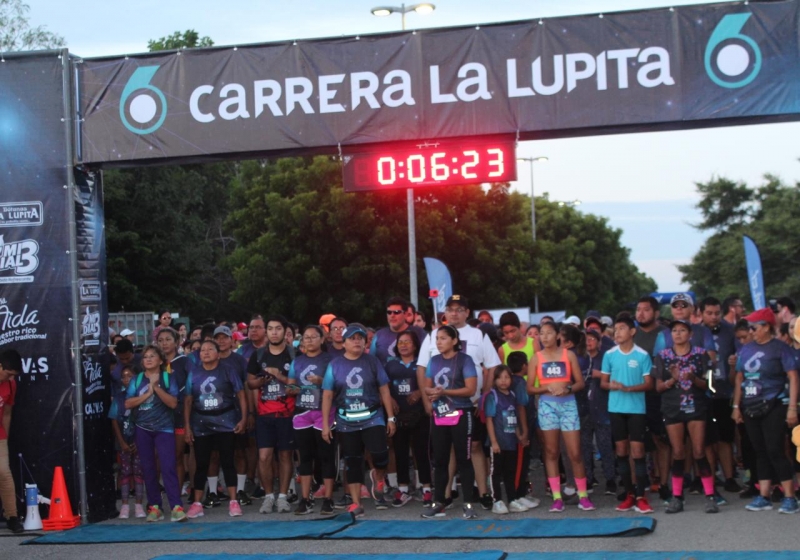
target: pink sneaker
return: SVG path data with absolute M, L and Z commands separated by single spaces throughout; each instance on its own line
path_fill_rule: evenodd
M 202 504 L 198 502 L 193 502 L 189 508 L 187 515 L 188 518 L 193 519 L 204 516 L 204 513 Z
M 372 496 L 366 486 L 362 484 L 361 486 L 361 490 L 360 495 L 362 499 L 367 499 L 372 498 Z
M 565 508 L 564 503 L 562 499 L 556 499 L 549 510 L 549 512 L 555 513 L 559 513 L 563 512 Z
M 584 511 L 592 511 L 596 509 L 593 503 L 592 503 L 587 496 L 586 498 L 580 498 L 578 508 Z
M 326 490 L 324 485 L 321 485 L 316 492 L 313 493 L 313 498 L 317 499 L 318 498 L 325 498 L 326 493 L 325 495 Z
M 129 504 L 123 504 L 120 509 L 119 515 L 119 519 L 128 519 L 130 515 L 130 508 Z
M 241 507 L 237 500 L 231 500 L 229 504 L 229 516 L 234 517 L 241 516 L 243 515 Z
M 146 517 L 146 513 L 142 504 L 135 504 L 135 517 L 138 518 L 144 518 Z

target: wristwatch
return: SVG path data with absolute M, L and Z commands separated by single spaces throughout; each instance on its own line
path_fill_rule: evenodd
M 389 422 L 396 423 L 396 417 L 394 416 L 387 418 L 388 423 Z

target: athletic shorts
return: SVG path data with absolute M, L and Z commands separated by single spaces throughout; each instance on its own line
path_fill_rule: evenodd
M 485 448 L 485 443 L 488 439 L 488 430 L 485 423 L 481 421 L 479 416 L 477 414 L 477 407 L 471 409 L 465 410 L 465 413 L 469 413 L 473 415 L 472 430 L 472 442 L 481 442 Z
M 732 444 L 735 439 L 736 426 L 735 421 L 731 417 L 733 409 L 731 403 L 728 399 L 713 399 L 711 402 L 711 415 L 714 421 L 718 435 L 718 441 L 725 443 Z
M 256 441 L 258 449 L 269 448 L 273 448 L 279 451 L 294 450 L 295 446 L 294 435 L 294 431 L 291 417 L 282 417 L 258 416 L 256 424 Z
M 546 431 L 550 430 L 573 431 L 580 431 L 580 421 L 577 404 L 575 398 L 567 400 L 552 400 L 540 399 L 538 413 L 538 422 L 541 430 Z
M 708 414 L 704 411 L 691 414 L 686 414 L 680 413 L 670 416 L 664 416 L 664 423 L 668 426 L 678 424 L 685 424 L 696 421 L 708 421 Z
M 645 414 L 617 413 L 610 412 L 610 416 L 612 435 L 614 442 L 627 441 L 644 443 L 647 421 Z

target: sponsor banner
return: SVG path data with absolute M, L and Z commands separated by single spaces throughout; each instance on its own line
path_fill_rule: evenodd
M 780 0 L 771 2 L 725 3 L 526 21 L 499 24 L 229 48 L 217 48 L 84 60 L 77 66 L 81 81 L 82 161 L 117 163 L 267 152 L 287 152 L 386 142 L 506 134 L 523 139 L 681 128 L 799 118 L 800 106 L 800 65 L 797 0 Z
M 0 166 L 4 171 L 0 176 L 0 332 L 0 349 L 13 348 L 22 354 L 23 370 L 17 379 L 18 390 L 9 439 L 11 465 L 17 484 L 37 482 L 41 495 L 50 496 L 54 467 L 63 466 L 71 500 L 76 512 L 79 508 L 74 448 L 75 441 L 73 399 L 72 319 L 68 213 L 70 194 L 64 187 L 68 179 L 63 82 L 63 73 L 69 70 L 57 51 L 21 56 L 6 55 L 0 67 L 0 120 L 4 122 L 0 136 Z M 28 467 L 19 472 L 19 455 Z
M 757 245 L 750 237 L 745 235 L 743 238 L 743 243 L 751 298 L 754 311 L 767 307 L 766 295 L 760 253 Z
M 451 276 L 448 268 L 443 262 L 434 258 L 426 257 L 423 259 L 425 266 L 430 290 L 429 295 L 433 305 L 433 310 L 436 315 L 436 321 L 438 324 L 438 314 L 443 313 L 448 299 L 453 293 Z

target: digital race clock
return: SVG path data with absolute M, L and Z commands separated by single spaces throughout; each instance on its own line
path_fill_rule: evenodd
M 350 192 L 389 189 L 502 182 L 516 181 L 515 142 L 509 138 L 496 141 L 428 141 L 411 145 L 378 148 L 352 153 L 344 152 L 344 191 Z

